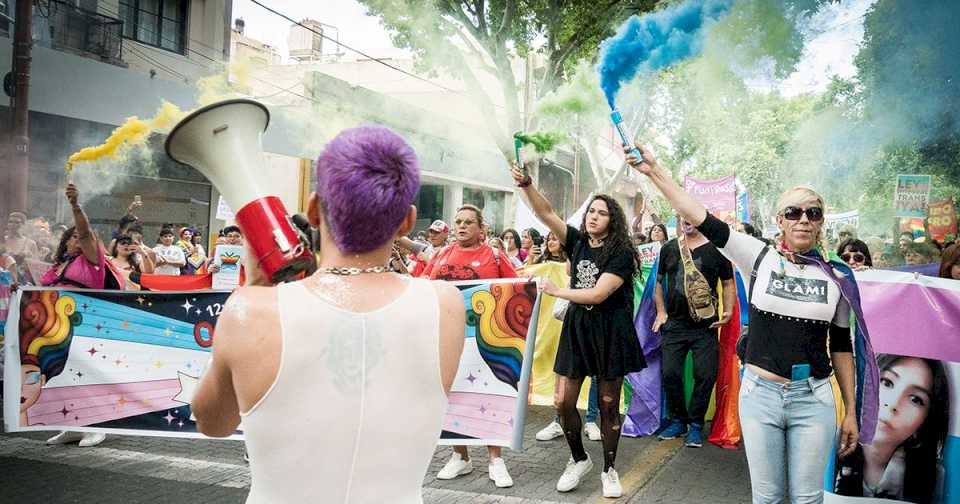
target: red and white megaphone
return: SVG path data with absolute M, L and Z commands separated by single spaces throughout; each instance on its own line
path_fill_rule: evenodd
M 257 175 L 266 169 L 262 146 L 262 135 L 269 123 L 269 111 L 263 104 L 249 99 L 231 99 L 203 107 L 189 114 L 172 129 L 165 142 L 165 149 L 169 157 L 178 162 L 189 165 L 201 172 L 221 193 L 230 207 L 235 210 L 235 219 L 267 277 L 276 283 L 296 278 L 302 273 L 311 274 L 316 268 L 316 260 L 301 234 L 295 228 L 279 197 L 263 194 Z

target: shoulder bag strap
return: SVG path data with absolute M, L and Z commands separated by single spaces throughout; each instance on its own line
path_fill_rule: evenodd
M 754 289 L 755 282 L 758 274 L 758 270 L 761 263 L 770 248 L 769 246 L 765 246 L 761 251 L 756 259 L 750 274 L 750 282 L 748 292 L 748 303 L 752 303 L 752 297 Z

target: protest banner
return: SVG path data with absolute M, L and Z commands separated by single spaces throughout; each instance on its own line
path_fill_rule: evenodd
M 472 445 L 507 446 L 513 449 L 522 449 L 523 432 L 540 306 L 535 282 L 523 280 L 486 281 L 454 282 L 464 296 L 467 322 L 464 347 L 457 374 L 448 397 L 449 403 L 439 444 L 448 445 Z
M 928 230 L 932 238 L 941 241 L 945 240 L 947 235 L 956 235 L 958 230 L 957 211 L 952 198 L 934 203 L 929 204 Z
M 203 367 L 209 359 L 215 324 L 230 292 L 216 291 L 165 293 L 87 290 L 23 287 L 12 300 L 7 321 L 7 344 L 4 387 L 4 422 L 6 431 L 57 430 L 89 431 L 172 437 L 201 437 L 190 417 L 189 403 Z
M 928 175 L 911 175 L 899 174 L 896 179 L 896 187 L 894 197 L 895 216 L 900 217 L 926 217 L 932 176 Z
M 856 274 L 864 315 L 877 358 L 880 375 L 880 407 L 878 429 L 872 445 L 860 447 L 854 454 L 844 459 L 832 455 L 825 474 L 825 503 L 907 502 L 918 503 L 947 503 L 960 501 L 960 282 L 902 272 L 869 270 Z
M 713 180 L 703 180 L 688 176 L 684 178 L 684 189 L 719 219 L 729 224 L 733 224 L 737 217 L 736 185 L 734 174 Z
M 189 404 L 210 355 L 216 321 L 230 293 L 226 291 L 159 292 L 104 291 L 25 287 L 11 299 L 7 328 L 4 385 L 4 423 L 7 431 L 68 430 L 171 437 L 202 437 L 191 418 Z M 449 409 L 443 423 L 442 444 L 470 444 L 521 447 L 539 306 L 535 282 L 519 281 L 458 282 L 467 311 L 464 353 L 449 399 Z

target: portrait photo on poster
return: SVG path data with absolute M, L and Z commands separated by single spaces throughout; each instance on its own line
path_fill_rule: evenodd
M 960 469 L 960 398 L 957 393 L 960 382 L 960 363 L 942 361 L 918 357 L 878 353 L 877 358 L 880 378 L 878 423 L 875 437 L 871 445 L 862 445 L 851 455 L 843 459 L 835 458 L 825 475 L 826 487 L 825 503 L 904 502 L 926 504 L 954 503 L 958 497 L 955 480 Z

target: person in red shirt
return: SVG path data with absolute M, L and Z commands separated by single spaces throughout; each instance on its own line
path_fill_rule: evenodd
M 487 244 L 483 238 L 483 217 L 480 209 L 472 205 L 465 205 L 457 210 L 454 226 L 456 242 L 445 247 L 435 254 L 422 274 L 426 279 L 455 281 L 506 278 L 516 278 L 517 275 L 509 258 Z M 437 475 L 438 479 L 449 480 L 473 471 L 473 465 L 466 446 L 453 446 L 454 452 L 450 459 Z M 487 446 L 489 461 L 488 470 L 489 476 L 499 488 L 511 487 L 513 483 L 501 455 L 501 447 Z
M 516 278 L 517 274 L 508 257 L 502 257 L 499 252 L 484 242 L 482 238 L 482 211 L 473 205 L 465 205 L 458 210 L 454 224 L 456 242 L 442 249 L 436 253 L 421 275 L 428 278 L 453 281 L 504 278 Z

